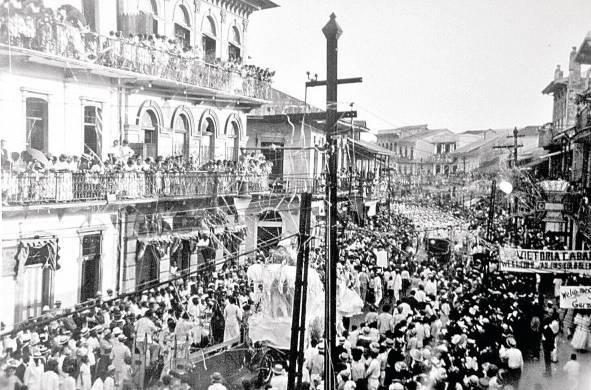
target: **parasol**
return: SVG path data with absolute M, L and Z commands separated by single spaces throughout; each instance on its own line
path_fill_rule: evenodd
M 48 166 L 49 165 L 49 161 L 42 151 L 32 148 L 29 147 L 25 150 L 31 155 L 32 159 L 36 160 L 43 164 L 44 166 Z

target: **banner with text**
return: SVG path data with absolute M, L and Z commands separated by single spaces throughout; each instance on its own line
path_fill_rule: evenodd
M 591 286 L 560 286 L 560 308 L 569 309 L 591 309 Z
M 499 263 L 501 271 L 512 272 L 559 273 L 576 273 L 591 274 L 591 251 L 584 251 L 538 250 L 530 250 L 506 247 L 501 247 L 499 250 Z

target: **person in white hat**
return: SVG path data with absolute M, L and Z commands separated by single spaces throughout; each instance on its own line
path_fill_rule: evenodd
M 208 388 L 208 390 L 227 390 L 226 386 L 223 385 L 223 379 L 222 375 L 218 372 L 214 372 L 210 377 L 211 381 L 211 385 Z
M 379 350 L 379 344 L 373 342 L 370 346 L 369 354 L 371 358 L 365 374 L 365 376 L 367 379 L 367 390 L 376 390 L 380 387 L 381 362 L 378 358 Z
M 112 341 L 113 348 L 112 348 L 110 356 L 111 358 L 111 363 L 115 369 L 115 379 L 118 384 L 119 382 L 119 378 L 122 376 L 125 365 L 125 358 L 131 358 L 131 353 L 130 348 L 126 345 L 124 343 L 127 338 L 126 337 L 119 328 L 114 328 L 113 333 L 114 337 Z
M 318 350 L 318 354 L 311 357 L 307 363 L 307 367 L 309 371 L 311 381 L 313 381 L 317 378 L 322 378 L 324 375 L 324 359 L 325 347 L 323 339 L 317 346 Z
M 511 384 L 514 388 L 518 388 L 521 377 L 523 367 L 524 363 L 523 357 L 521 352 L 516 346 L 516 340 L 512 337 L 507 338 L 507 344 L 508 348 L 501 347 L 500 354 L 501 359 L 506 360 L 507 365 L 508 369 L 508 384 Z
M 273 376 L 269 383 L 274 389 L 281 390 L 287 390 L 287 382 L 288 378 L 287 377 L 286 372 L 282 364 L 275 364 L 272 369 Z

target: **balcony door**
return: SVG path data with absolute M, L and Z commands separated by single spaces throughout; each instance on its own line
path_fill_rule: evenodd
M 30 97 L 26 99 L 26 147 L 38 150 L 46 153 L 48 152 L 48 103 L 45 99 Z
M 141 129 L 144 135 L 144 158 L 151 157 L 155 159 L 157 156 L 158 150 L 157 145 L 158 133 L 158 123 L 157 118 L 155 114 L 152 110 L 145 110 L 141 116 L 140 123 Z
M 272 162 L 273 164 L 270 176 L 271 179 L 279 178 L 283 177 L 283 170 L 284 152 L 283 148 L 284 144 L 283 142 L 261 142 L 262 153 L 265 157 L 266 161 Z M 274 144 L 275 148 L 272 148 Z
M 100 233 L 88 234 L 83 236 L 81 242 L 82 247 L 80 288 L 80 302 L 84 302 L 95 297 L 96 293 L 100 290 L 100 283 L 101 269 L 100 265 L 101 259 L 101 252 L 102 242 Z
M 94 106 L 84 106 L 84 124 L 83 122 L 84 129 L 84 153 L 89 155 L 93 158 L 96 157 L 100 158 L 102 143 L 102 112 L 101 108 Z
M 179 4 L 176 8 L 174 12 L 174 33 L 175 37 L 181 41 L 183 45 L 183 47 L 187 47 L 191 46 L 191 23 L 188 11 L 183 5 Z
M 189 132 L 189 126 L 187 118 L 184 114 L 178 114 L 174 122 L 173 143 L 173 156 L 182 156 L 186 157 L 187 153 L 187 140 Z
M 230 36 L 228 46 L 228 56 L 229 60 L 234 60 L 242 58 L 241 53 L 241 41 L 240 34 L 236 26 L 231 29 Z
M 202 29 L 203 34 L 202 37 L 202 45 L 205 61 L 210 63 L 214 63 L 217 56 L 217 36 L 215 22 L 212 17 L 208 16 L 205 20 Z

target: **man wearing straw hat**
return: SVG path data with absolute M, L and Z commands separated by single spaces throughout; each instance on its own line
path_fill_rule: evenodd
M 514 337 L 508 337 L 506 341 L 508 348 L 501 348 L 500 353 L 500 357 L 505 360 L 506 360 L 508 369 L 508 382 L 516 389 L 518 389 L 524 363 L 522 354 L 520 350 L 516 346 L 516 341 Z
M 208 388 L 208 390 L 227 390 L 226 386 L 224 385 L 223 384 L 223 379 L 222 375 L 218 372 L 214 372 L 211 376 L 210 378 L 211 380 L 211 384 Z
M 287 390 L 287 377 L 286 372 L 282 364 L 275 364 L 272 370 L 273 376 L 269 383 L 273 389 L 280 390 Z

